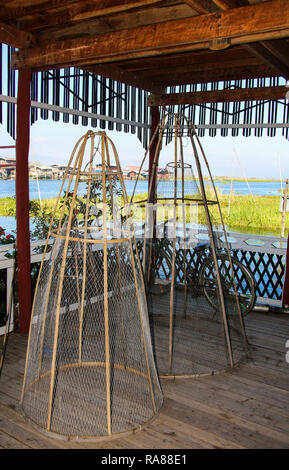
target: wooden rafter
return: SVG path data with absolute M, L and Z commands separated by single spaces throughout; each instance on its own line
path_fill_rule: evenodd
M 57 17 L 48 18 L 51 23 L 51 27 L 38 30 L 42 43 L 48 42 L 49 43 L 77 37 L 81 34 L 88 36 L 98 34 L 103 34 L 114 31 L 129 29 L 151 24 L 185 18 L 196 15 L 195 11 L 191 9 L 185 4 L 181 3 L 179 4 L 171 3 L 171 0 L 167 0 L 164 8 L 160 5 L 153 5 L 150 7 L 137 10 L 139 11 L 130 10 L 113 14 L 108 17 L 99 17 L 67 24 L 55 23 L 62 20 Z M 23 21 L 21 26 L 26 27 Z M 44 26 L 43 21 L 41 21 L 42 28 Z
M 233 8 L 237 8 L 243 6 L 249 5 L 249 4 L 248 0 L 212 0 L 215 5 L 224 10 L 227 9 Z
M 185 3 L 189 6 L 195 11 L 200 14 L 205 14 L 211 11 L 212 4 L 211 0 L 184 0 Z
M 289 78 L 289 69 L 288 65 L 278 58 L 268 49 L 263 45 L 268 42 L 268 48 L 273 41 L 264 41 L 264 42 L 245 45 L 246 49 L 251 52 L 262 61 L 269 66 L 275 71 L 277 75 L 281 75 L 286 78 Z
M 289 75 L 289 65 L 282 58 L 276 56 L 274 45 L 272 41 L 266 41 L 258 44 L 245 44 L 244 47 L 253 54 L 261 60 L 267 65 L 271 66 L 275 70 L 276 74 L 281 75 L 288 79 Z M 249 5 L 248 0 L 212 0 L 216 5 L 223 10 L 225 10 L 239 7 Z
M 42 29 L 46 27 L 60 25 L 66 25 L 83 21 L 120 13 L 127 13 L 131 11 L 136 11 L 145 7 L 151 7 L 164 4 L 164 0 L 112 0 L 109 2 L 102 0 L 83 0 L 80 2 L 72 2 L 68 9 L 66 3 L 54 5 L 49 8 L 42 8 L 40 12 L 42 16 L 28 14 L 21 19 L 21 23 L 22 27 L 32 31 Z
M 207 83 L 228 80 L 234 80 L 251 79 L 260 78 L 275 77 L 276 73 L 269 68 L 265 68 L 263 64 L 260 66 L 250 66 L 234 68 L 223 68 L 225 67 L 213 68 L 210 70 L 202 71 L 194 73 L 191 72 L 179 74 L 168 74 L 167 76 L 157 77 L 153 79 L 162 81 L 163 85 L 170 86 L 203 83 Z
M 265 48 L 269 51 L 278 59 L 289 69 L 289 43 L 284 40 L 275 40 L 273 41 L 263 41 L 262 44 Z
M 4 43 L 16 48 L 23 49 L 28 47 L 31 45 L 33 38 L 32 34 L 15 28 L 7 25 L 3 23 L 0 23 L 0 42 Z
M 254 100 L 272 100 L 285 99 L 289 88 L 284 86 L 277 86 L 273 87 L 248 88 L 238 89 L 233 89 L 215 90 L 191 93 L 178 93 L 155 95 L 150 95 L 148 99 L 148 106 L 167 106 L 172 105 L 197 104 L 231 102 L 236 102 Z
M 224 37 L 230 38 L 232 44 L 242 44 L 267 39 L 287 37 L 289 33 L 289 0 L 276 0 L 268 2 L 225 11 L 146 26 L 138 28 L 89 37 L 84 39 L 73 39 L 16 52 L 13 61 L 13 68 L 30 67 L 35 70 L 44 67 L 50 67 L 70 65 L 82 65 L 96 63 L 110 62 L 169 53 L 207 48 L 212 40 Z

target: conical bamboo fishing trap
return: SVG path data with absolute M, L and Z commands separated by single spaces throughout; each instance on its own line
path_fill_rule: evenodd
M 247 345 L 243 317 L 251 307 L 254 285 L 244 266 L 230 255 L 230 249 L 217 194 L 206 158 L 192 124 L 184 115 L 166 114 L 160 122 L 142 162 L 131 200 L 135 228 L 138 235 L 147 294 L 153 346 L 158 373 L 161 377 L 188 376 L 211 374 L 231 368 L 247 356 Z M 153 147 L 155 151 L 151 177 L 146 189 L 142 176 L 148 153 Z M 163 148 L 164 139 L 172 142 Z M 208 174 L 204 181 L 203 166 Z M 147 189 L 148 197 L 142 196 Z
M 38 279 L 33 307 L 21 404 L 24 413 L 37 427 L 58 435 L 71 438 L 82 438 L 110 436 L 140 428 L 156 416 L 162 403 L 162 396 L 153 357 L 143 279 L 132 227 L 126 221 L 126 215 L 119 220 L 116 206 L 127 202 L 126 191 L 115 146 L 105 133 L 88 131 L 76 144 L 65 173 L 51 224 Z M 54 240 L 51 251 L 48 250 L 50 237 Z

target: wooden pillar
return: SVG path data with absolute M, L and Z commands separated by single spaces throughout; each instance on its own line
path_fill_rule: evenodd
M 157 106 L 153 106 L 151 107 L 150 108 L 151 124 L 150 133 L 150 139 L 152 139 L 158 125 L 160 118 L 160 114 L 159 107 Z M 158 141 L 158 135 L 156 135 L 154 139 L 150 148 L 149 155 L 149 160 L 148 179 L 148 183 L 149 181 L 148 187 L 150 187 L 152 175 L 153 165 L 156 150 Z M 152 186 L 152 194 L 154 194 L 155 185 L 155 181 L 153 181 Z
M 27 334 L 29 329 L 31 310 L 31 288 L 30 265 L 30 245 L 29 222 L 29 167 L 28 163 L 29 153 L 30 123 L 30 85 L 31 73 L 30 69 L 19 70 L 18 83 L 17 110 L 17 127 L 16 150 L 16 208 L 17 230 L 17 274 L 18 286 L 19 308 L 19 315 L 20 333 Z

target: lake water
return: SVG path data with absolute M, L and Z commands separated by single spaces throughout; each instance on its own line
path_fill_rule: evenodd
M 232 181 L 232 188 L 234 193 L 240 195 L 246 195 L 250 194 L 250 190 L 254 195 L 262 196 L 263 195 L 268 195 L 275 196 L 280 195 L 280 188 L 281 190 L 280 182 L 276 181 L 262 182 L 249 182 L 249 190 L 247 183 L 243 181 Z M 39 193 L 42 200 L 43 199 L 53 198 L 57 196 L 61 186 L 61 180 L 39 180 L 39 192 L 38 189 L 37 180 L 30 180 L 29 185 L 30 195 L 30 199 L 39 199 Z M 15 180 L 0 180 L 0 198 L 15 196 Z M 218 189 L 224 194 L 229 194 L 231 190 L 231 183 L 228 181 L 216 181 L 215 184 Z M 134 187 L 135 181 L 131 180 L 126 180 L 125 182 L 128 194 L 131 195 Z M 147 181 L 139 181 L 138 186 L 138 192 L 146 192 L 148 187 Z M 85 183 L 79 186 L 84 191 L 85 189 Z
M 281 187 L 280 182 L 276 181 L 260 182 L 249 182 L 249 188 L 247 183 L 243 181 L 232 181 L 232 189 L 235 194 L 242 195 L 248 195 L 251 191 L 254 195 L 263 196 L 267 195 L 276 196 L 280 195 L 280 191 Z M 30 199 L 49 199 L 57 196 L 61 186 L 61 180 L 39 180 L 39 188 L 36 180 L 30 180 L 29 187 Z M 0 198 L 15 196 L 15 180 L 0 180 Z M 0 217 L 0 226 L 4 228 L 9 232 L 15 229 L 15 219 L 12 217 Z M 228 181 L 216 181 L 215 184 L 218 189 L 224 194 L 229 194 L 231 190 L 231 183 Z M 148 188 L 148 181 L 139 181 L 136 193 L 140 193 L 147 192 Z M 136 181 L 130 180 L 125 181 L 128 196 L 131 195 Z M 85 193 L 86 183 L 80 183 L 80 192 Z

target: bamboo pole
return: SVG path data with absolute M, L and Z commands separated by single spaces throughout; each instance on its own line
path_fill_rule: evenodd
M 181 179 L 182 187 L 182 206 L 183 228 L 184 238 L 183 242 L 184 246 L 183 247 L 183 263 L 184 283 L 184 318 L 186 318 L 187 308 L 187 277 L 186 254 L 186 209 L 184 206 L 185 197 L 184 190 L 185 181 L 184 174 L 184 160 L 182 140 L 181 131 L 181 125 L 177 117 L 178 126 L 180 130 L 179 140 L 180 148 L 181 170 L 181 175 L 182 181 Z
M 79 354 L 79 360 L 78 358 L 79 365 L 82 361 L 82 341 L 83 327 L 84 305 L 85 300 L 86 280 L 87 254 L 87 239 L 88 225 L 89 207 L 91 188 L 91 184 L 92 182 L 90 178 L 88 182 L 87 195 L 86 205 L 85 212 L 84 228 L 83 265 L 83 275 L 81 297 L 81 302 L 79 320 L 79 348 L 78 346 Z M 90 163 L 89 161 L 89 172 L 93 171 L 92 170 L 93 159 L 94 147 L 94 135 L 92 135 L 91 138 Z
M 121 331 L 122 345 L 125 367 L 127 364 L 127 356 L 126 343 L 124 323 L 123 301 L 122 294 L 122 286 L 120 269 L 120 265 L 121 259 L 120 261 L 119 243 L 115 243 L 116 257 L 117 268 L 118 282 L 118 287 L 120 299 L 120 304 L 119 304 L 121 312 Z M 110 194 L 111 196 L 112 214 L 114 214 L 115 207 L 114 205 L 112 176 L 109 172 L 108 180 L 109 179 Z M 108 167 L 110 170 L 110 155 L 108 143 L 108 139 L 105 139 L 105 142 L 107 158 Z M 116 217 L 113 217 L 114 233 L 116 233 L 117 226 L 116 221 Z
M 82 144 L 79 159 L 79 166 L 74 188 L 70 209 L 68 223 L 66 229 L 66 237 L 63 251 L 63 255 L 60 272 L 59 281 L 59 285 L 57 301 L 56 317 L 55 326 L 52 359 L 51 374 L 49 394 L 48 412 L 47 429 L 49 431 L 51 427 L 52 412 L 53 400 L 53 392 L 55 380 L 56 362 L 56 357 L 58 338 L 60 315 L 61 298 L 62 292 L 65 267 L 67 259 L 66 259 L 68 248 L 69 239 L 74 207 L 77 192 L 79 181 L 79 174 L 83 159 L 85 147 L 88 136 L 88 134 L 86 134 Z
M 224 328 L 228 354 L 231 367 L 233 367 L 233 360 L 231 344 L 226 312 L 222 283 L 218 264 L 217 253 L 213 232 L 212 224 L 206 200 L 206 194 L 204 185 L 203 180 L 202 172 L 196 147 L 193 138 L 192 134 L 190 134 L 191 141 L 195 157 L 201 191 L 203 199 L 207 222 L 209 231 L 209 235 L 214 264 L 215 265 L 217 281 L 218 291 L 218 296 L 220 301 L 223 320 L 223 324 Z
M 135 246 L 136 252 L 136 256 L 139 269 L 138 269 L 141 282 L 142 290 L 145 295 L 145 288 L 144 281 L 142 273 L 140 260 L 135 237 L 133 225 L 129 225 L 130 232 L 129 243 L 131 255 L 134 277 L 138 306 L 140 322 L 142 333 L 142 337 L 145 356 L 147 370 L 147 374 L 151 393 L 152 405 L 155 413 L 156 411 L 156 407 L 154 393 L 152 383 L 147 347 L 146 340 L 144 332 L 144 327 L 142 317 L 142 312 L 138 289 L 138 284 L 136 274 L 136 267 L 133 250 L 132 241 L 133 240 Z M 114 145 L 111 140 L 111 142 L 115 157 L 117 167 L 119 171 L 120 181 L 125 201 L 128 201 L 126 189 L 124 182 L 123 177 L 120 166 L 119 159 Z M 147 302 L 144 294 L 144 304 L 147 310 Z
M 103 264 L 104 272 L 104 313 L 105 335 L 105 351 L 106 373 L 106 395 L 107 417 L 107 433 L 109 437 L 111 434 L 111 402 L 110 379 L 110 353 L 109 348 L 110 344 L 109 335 L 108 303 L 108 280 L 107 257 L 108 257 L 107 250 L 107 212 L 106 189 L 106 173 L 105 150 L 105 137 L 102 133 L 102 137 L 101 146 L 102 164 L 103 206 L 103 232 L 104 266 Z
M 173 316 L 175 295 L 175 266 L 176 244 L 176 216 L 177 194 L 177 175 L 178 153 L 177 145 L 178 143 L 178 124 L 175 118 L 175 134 L 174 157 L 174 212 L 173 221 L 174 227 L 173 240 L 172 263 L 172 276 L 171 280 L 170 301 L 169 324 L 169 346 L 168 369 L 168 374 L 171 374 L 172 363 L 173 345 Z
M 222 212 L 217 192 L 211 172 L 204 150 L 198 137 L 195 129 L 192 123 L 186 118 L 187 122 L 189 122 L 194 132 L 198 144 L 209 175 L 210 179 L 212 183 L 218 207 L 219 214 L 224 235 L 225 239 L 225 243 L 227 251 L 231 269 L 236 302 L 239 318 L 241 330 L 244 341 L 246 347 L 248 347 L 248 341 L 246 335 L 244 323 L 242 315 L 240 303 L 236 284 L 234 272 L 229 243 L 226 230 Z
M 50 238 L 57 208 L 63 189 L 67 176 L 77 148 L 79 144 L 84 138 L 83 135 L 77 142 L 73 150 L 68 163 L 58 195 L 55 207 L 52 216 L 49 227 L 47 239 L 45 244 L 41 263 L 36 284 L 35 291 L 32 308 L 31 319 L 28 340 L 28 346 L 26 356 L 24 374 L 24 378 L 21 395 L 20 402 L 20 406 L 23 402 L 23 399 L 26 382 L 27 374 L 28 360 L 30 351 L 31 339 L 32 321 L 34 317 L 35 311 L 35 305 L 37 294 L 39 288 L 39 284 L 44 263 L 47 252 L 49 238 Z M 42 329 L 40 344 L 39 367 L 40 372 L 43 346 L 44 331 L 45 325 L 45 321 L 47 313 L 48 302 L 51 283 L 51 278 L 48 283 L 49 287 L 47 290 L 45 306 L 44 311 L 44 319 Z M 72 180 L 72 176 L 70 176 L 67 192 L 69 190 Z M 52 277 L 53 271 L 54 261 L 53 261 L 50 273 L 50 278 Z M 78 161 L 78 157 L 77 156 L 74 167 L 75 169 Z M 58 226 L 58 234 L 60 230 L 60 223 Z

